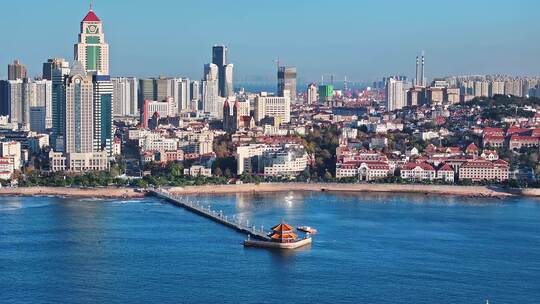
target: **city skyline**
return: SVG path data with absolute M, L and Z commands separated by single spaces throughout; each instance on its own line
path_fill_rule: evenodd
M 122 6 L 103 1 L 95 1 L 94 9 L 105 22 L 105 29 L 111 46 L 111 75 L 144 77 L 161 75 L 174 76 L 187 76 L 193 79 L 202 79 L 202 66 L 211 60 L 210 45 L 225 44 L 229 50 L 229 61 L 235 63 L 236 83 L 259 79 L 263 82 L 274 82 L 276 72 L 273 60 L 279 56 L 285 66 L 297 66 L 299 83 L 319 80 L 322 74 L 334 74 L 337 82 L 346 76 L 351 81 L 370 81 L 389 74 L 402 74 L 414 77 L 414 58 L 422 48 L 426 53 L 426 74 L 428 78 L 450 75 L 483 74 L 536 75 L 540 64 L 535 58 L 540 48 L 534 37 L 534 10 L 540 6 L 537 2 L 522 0 L 510 7 L 503 6 L 501 1 L 478 1 L 468 4 L 467 11 L 454 12 L 464 1 L 438 6 L 435 12 L 426 0 L 407 5 L 394 1 L 387 1 L 389 5 L 363 4 L 339 1 L 329 9 L 323 2 L 297 3 L 287 4 L 287 12 L 275 8 L 280 6 L 263 4 L 256 12 L 243 1 L 233 2 L 221 12 L 240 18 L 224 18 L 208 8 L 212 6 L 209 1 L 181 3 L 163 1 L 161 6 L 137 1 Z M 41 75 L 41 64 L 48 58 L 57 57 L 72 58 L 72 51 L 66 41 L 76 43 L 74 29 L 66 25 L 80 22 L 82 16 L 88 9 L 89 2 L 58 1 L 54 3 L 33 2 L 31 6 L 11 2 L 3 4 L 6 10 L 14 12 L 0 20 L 0 24 L 11 29 L 4 35 L 9 42 L 0 56 L 0 62 L 5 65 L 17 59 L 27 66 L 31 77 Z M 357 9 L 361 16 L 359 26 L 354 15 L 349 18 L 333 18 L 335 26 L 326 25 L 323 19 L 325 10 L 329 17 L 341 8 Z M 36 35 L 30 31 L 33 25 L 52 35 Z M 141 24 L 142 11 L 164 18 L 153 17 Z M 59 10 L 65 13 L 49 18 L 42 12 Z M 1 69 L 0 78 L 7 78 L 7 70 Z M 421 21 L 408 17 L 422 15 Z M 275 22 L 277 17 L 287 19 L 279 23 Z M 491 17 L 482 19 L 486 12 Z M 178 16 L 170 16 L 172 10 Z M 39 48 L 31 47 L 38 42 Z M 526 49 L 515 46 L 527 45 Z M 184 29 L 179 32 L 176 26 Z

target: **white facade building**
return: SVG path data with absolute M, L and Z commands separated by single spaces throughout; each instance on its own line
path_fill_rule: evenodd
M 406 92 L 403 81 L 394 79 L 395 78 L 389 78 L 386 88 L 386 94 L 387 98 L 386 103 L 386 107 L 387 111 L 391 111 L 395 110 L 400 109 L 406 106 Z
M 267 96 L 262 92 L 261 95 L 257 96 L 255 100 L 255 121 L 259 122 L 266 117 L 271 117 L 279 119 L 281 123 L 290 123 L 290 110 L 291 112 L 290 97 L 283 97 Z
M 137 78 L 131 77 L 118 77 L 116 78 L 110 78 L 113 84 L 114 90 L 114 103 L 113 112 L 114 116 L 139 116 L 138 101 L 138 83 Z
M 103 75 L 109 75 L 109 46 L 105 41 L 102 25 L 101 21 L 91 9 L 81 22 L 79 38 L 78 39 L 78 43 L 74 45 L 75 60 L 81 62 L 88 73 L 100 73 Z

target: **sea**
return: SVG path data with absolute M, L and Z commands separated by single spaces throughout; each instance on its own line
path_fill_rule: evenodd
M 211 196 L 200 195 L 186 198 L 266 230 L 283 221 L 293 226 L 308 225 L 317 229 L 311 246 L 299 250 L 287 251 L 247 248 L 242 245 L 245 235 L 155 198 L 128 200 L 83 199 L 52 197 L 0 197 L 0 303 L 335 303 L 410 303 L 465 304 L 540 303 L 540 200 L 533 198 L 473 198 L 403 194 L 342 194 L 307 192 L 286 192 L 270 194 L 242 194 Z

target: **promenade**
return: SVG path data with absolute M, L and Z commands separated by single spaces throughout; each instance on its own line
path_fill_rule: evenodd
M 237 231 L 248 235 L 249 236 L 260 240 L 268 242 L 272 240 L 266 235 L 262 226 L 260 230 L 257 230 L 256 226 L 249 223 L 249 221 L 243 222 L 239 219 L 235 217 L 230 217 L 226 215 L 221 211 L 212 210 L 210 206 L 206 207 L 197 203 L 192 202 L 183 197 L 172 194 L 165 190 L 157 189 L 153 189 L 148 192 L 154 196 L 165 200 L 176 206 L 181 207 L 187 210 Z

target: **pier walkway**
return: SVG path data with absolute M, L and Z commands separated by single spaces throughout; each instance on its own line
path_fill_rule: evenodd
M 200 204 L 191 202 L 180 196 L 176 196 L 163 189 L 152 189 L 147 192 L 157 197 L 163 199 L 176 206 L 180 207 L 218 223 L 246 234 L 254 238 L 265 241 L 270 241 L 270 239 L 264 231 L 262 226 L 259 231 L 253 224 L 251 227 L 249 221 L 243 222 L 235 216 L 231 217 L 224 215 L 222 211 L 216 211 L 211 209 L 210 206 L 206 207 Z

